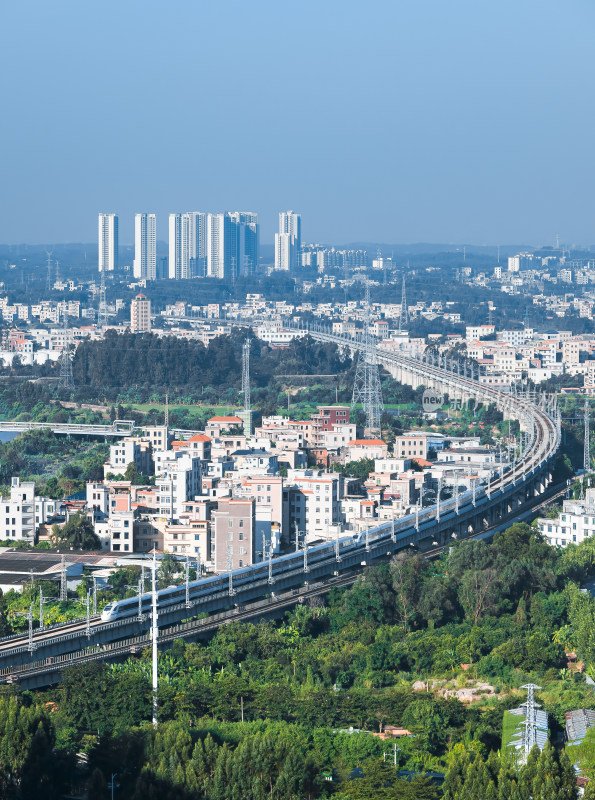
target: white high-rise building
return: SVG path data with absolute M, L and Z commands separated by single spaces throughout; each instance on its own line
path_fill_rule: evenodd
M 113 213 L 100 213 L 98 216 L 98 268 L 101 273 L 103 270 L 112 272 L 118 269 L 118 216 Z
M 251 276 L 255 274 L 258 266 L 259 252 L 259 232 L 258 215 L 251 212 L 233 212 L 229 215 L 236 229 L 235 234 L 235 259 L 236 270 L 232 273 L 234 277 Z
M 213 214 L 209 213 L 207 220 L 207 277 L 225 278 L 225 242 L 226 214 L 221 213 Z
M 155 214 L 140 213 L 135 215 L 135 253 L 133 269 L 134 278 L 143 279 L 156 280 L 156 218 Z
M 187 212 L 180 214 L 170 214 L 169 219 L 169 279 L 181 279 L 204 276 L 206 269 L 207 227 L 207 214 L 202 212 Z
M 275 234 L 275 270 L 293 271 L 300 265 L 301 241 L 301 216 L 293 211 L 279 213 L 279 232 Z
M 210 277 L 233 280 L 241 276 L 251 276 L 256 272 L 259 258 L 259 230 L 258 215 L 251 212 L 227 212 L 215 214 L 209 214 L 207 220 L 206 251 L 206 259 L 207 263 L 206 274 Z

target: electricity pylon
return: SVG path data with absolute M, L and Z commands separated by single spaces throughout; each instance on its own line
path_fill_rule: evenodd
M 370 301 L 369 284 L 366 283 L 366 301 L 364 333 L 362 346 L 359 352 L 351 405 L 352 409 L 357 403 L 361 403 L 366 419 L 365 433 L 372 438 L 381 436 L 381 417 L 384 410 L 377 357 L 375 340 L 370 331 Z

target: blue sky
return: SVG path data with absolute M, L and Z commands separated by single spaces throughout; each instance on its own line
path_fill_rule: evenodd
M 192 0 L 53 0 L 5 0 L 0 9 L 0 243 L 95 241 L 97 211 L 119 212 L 122 242 L 131 241 L 135 211 L 158 213 L 158 238 L 166 239 L 168 212 L 186 210 L 253 210 L 261 214 L 261 239 L 271 242 L 278 211 L 291 208 L 302 213 L 304 240 L 340 243 L 352 241 L 506 243 L 553 243 L 557 232 L 564 243 L 595 244 L 593 59 L 591 55 L 595 13 L 593 0 L 366 0 L 256 0 L 252 2 Z

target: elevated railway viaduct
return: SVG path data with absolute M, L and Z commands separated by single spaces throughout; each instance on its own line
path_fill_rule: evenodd
M 560 443 L 560 417 L 554 403 L 546 398 L 522 397 L 480 384 L 475 376 L 455 365 L 417 360 L 397 353 L 378 351 L 378 359 L 396 379 L 416 387 L 425 386 L 464 400 L 472 398 L 484 403 L 494 403 L 507 418 L 518 420 L 524 435 L 524 446 L 510 466 L 498 468 L 487 482 L 475 485 L 462 494 L 393 521 L 384 522 L 358 535 L 348 535 L 329 543 L 255 565 L 242 573 L 222 574 L 209 588 L 209 593 L 201 593 L 199 583 L 185 601 L 158 611 L 163 643 L 175 636 L 198 636 L 230 619 L 267 615 L 340 582 L 348 582 L 367 564 L 381 561 L 406 548 L 413 546 L 443 548 L 455 538 L 479 535 L 538 503 L 551 482 L 551 467 Z M 45 685 L 53 681 L 65 666 L 87 660 L 122 657 L 147 643 L 148 617 L 141 614 L 106 623 L 96 617 L 0 640 L 0 680 L 20 681 L 23 686 Z M 324 330 L 311 330 L 312 337 L 354 350 L 361 346 L 358 341 L 336 336 Z M 204 614 L 208 619 L 195 619 Z

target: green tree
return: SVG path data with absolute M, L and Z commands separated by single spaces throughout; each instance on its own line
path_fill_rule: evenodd
M 58 547 L 67 547 L 73 550 L 95 550 L 101 548 L 101 543 L 94 531 L 92 522 L 82 510 L 71 516 L 63 527 L 53 526 L 52 533 L 55 542 Z

